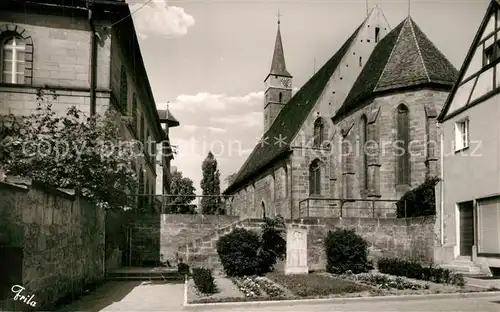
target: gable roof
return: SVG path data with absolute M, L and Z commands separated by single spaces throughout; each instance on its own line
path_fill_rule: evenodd
M 285 61 L 282 41 L 280 29 L 280 24 L 278 20 L 278 26 L 275 44 L 272 61 L 271 68 L 269 75 L 276 75 L 288 77 L 292 77 L 288 71 L 287 72 Z
M 355 38 L 363 24 L 361 24 L 342 46 L 323 66 L 290 100 L 282 109 L 269 129 L 264 135 L 261 143 L 257 144 L 241 168 L 232 184 L 226 189 L 225 194 L 229 193 L 245 182 L 260 170 L 264 168 L 278 158 L 287 153 L 290 149 L 291 140 L 296 136 L 325 87 Z M 282 138 L 285 144 L 275 144 L 278 138 Z
M 457 80 L 449 94 L 441 111 L 437 118 L 440 123 L 444 120 L 453 101 L 456 92 L 464 75 L 465 75 L 469 65 L 476 50 L 478 43 L 481 39 L 482 34 L 486 27 L 491 13 L 493 13 L 500 5 L 500 0 L 492 0 L 489 5 L 481 23 L 471 45 L 463 63 L 461 67 L 458 75 Z
M 411 17 L 408 17 L 395 28 L 378 43 L 350 91 L 343 104 L 334 117 L 334 121 L 355 109 L 363 101 L 372 97 L 377 93 L 396 89 L 412 87 L 425 84 L 431 84 L 451 87 L 457 78 L 457 71 L 449 61 L 426 36 L 416 24 Z

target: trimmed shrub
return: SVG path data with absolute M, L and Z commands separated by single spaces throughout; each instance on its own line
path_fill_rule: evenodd
M 465 280 L 462 274 L 457 274 L 447 269 L 432 266 L 426 267 L 415 261 L 408 261 L 396 258 L 380 258 L 377 265 L 379 272 L 396 276 L 404 276 L 410 278 L 421 280 L 430 281 L 436 283 L 453 284 L 461 287 L 465 285 Z
M 264 218 L 264 223 L 262 226 L 261 236 L 254 232 L 243 229 L 235 229 L 230 233 L 220 238 L 217 244 L 217 252 L 226 273 L 230 276 L 236 276 L 259 275 L 272 271 L 278 259 L 283 259 L 286 252 L 286 240 L 282 237 L 285 230 L 285 223 L 283 218 L 279 215 L 275 218 Z
M 285 232 L 285 224 L 284 220 L 280 215 L 275 218 L 264 218 L 264 224 L 262 225 L 261 240 L 261 246 L 258 253 L 259 265 L 259 271 L 262 273 L 266 273 L 272 271 L 278 259 L 283 260 L 286 253 L 286 241 L 283 237 Z
M 180 274 L 185 275 L 187 274 L 188 276 L 190 272 L 190 268 L 188 264 L 181 262 L 177 265 L 178 273 Z
M 213 294 L 217 292 L 217 288 L 215 284 L 214 278 L 211 270 L 204 268 L 194 268 L 193 271 L 193 275 L 192 275 L 195 285 L 198 290 L 199 291 L 204 294 Z
M 327 271 L 331 273 L 340 274 L 350 271 L 355 274 L 366 272 L 372 268 L 371 262 L 367 259 L 368 253 L 368 243 L 360 236 L 356 234 L 354 230 L 339 229 L 341 230 L 329 231 L 327 236 L 324 241 L 324 247 L 326 252 L 327 262 Z
M 242 228 L 234 229 L 230 234 L 220 237 L 216 245 L 218 254 L 222 265 L 226 273 L 230 276 L 238 276 L 253 275 L 257 273 L 259 266 L 258 252 L 261 245 L 259 237 L 256 233 Z
M 423 216 L 435 215 L 436 211 L 435 198 L 435 187 L 440 180 L 438 177 L 432 177 L 426 179 L 422 184 L 404 194 L 396 204 L 397 208 L 397 218 L 407 218 Z

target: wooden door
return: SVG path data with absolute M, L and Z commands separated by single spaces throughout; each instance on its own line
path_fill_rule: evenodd
M 474 243 L 474 227 L 473 206 L 473 202 L 468 202 L 459 204 L 459 208 L 460 232 L 460 256 L 472 256 L 472 250 Z

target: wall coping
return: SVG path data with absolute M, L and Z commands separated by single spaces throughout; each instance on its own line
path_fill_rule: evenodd
M 24 177 L 16 176 L 6 176 L 4 181 L 0 181 L 0 186 L 10 187 L 20 191 L 28 191 L 32 188 L 44 191 L 53 195 L 66 198 L 67 199 L 74 200 L 78 195 L 76 190 L 74 189 L 58 188 L 39 181 Z

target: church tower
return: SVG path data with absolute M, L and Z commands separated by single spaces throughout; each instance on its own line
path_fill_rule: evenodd
M 281 110 L 291 98 L 292 94 L 292 77 L 286 68 L 280 29 L 280 16 L 278 12 L 278 26 L 271 68 L 269 73 L 264 81 L 265 85 L 264 108 L 264 134 L 268 131 L 277 116 Z

